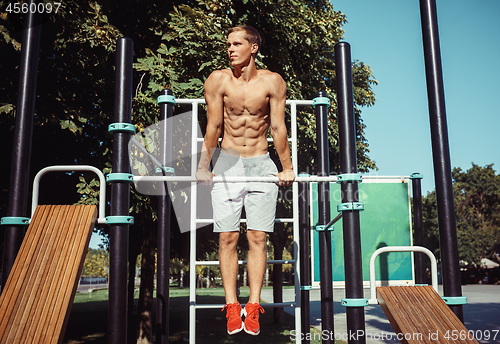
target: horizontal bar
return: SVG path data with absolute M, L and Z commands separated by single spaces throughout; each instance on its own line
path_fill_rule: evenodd
M 194 306 L 194 308 L 199 309 L 221 309 L 226 305 L 222 304 L 192 304 L 189 306 Z M 296 307 L 296 304 L 291 302 L 287 302 L 289 303 L 262 303 L 259 305 L 265 308 L 270 307 Z M 240 306 L 244 307 L 244 303 Z
M 158 182 L 162 181 L 179 182 L 197 182 L 196 178 L 191 176 L 134 176 L 134 182 Z M 276 177 L 251 177 L 237 176 L 227 177 L 215 176 L 212 181 L 215 182 L 238 182 L 242 183 L 247 182 L 278 182 L 280 178 Z M 337 178 L 336 176 L 312 176 L 308 177 L 296 177 L 294 182 L 336 182 Z
M 294 219 L 292 218 L 278 218 L 274 220 L 274 222 L 279 223 L 289 223 L 294 221 Z M 213 223 L 213 219 L 198 219 L 197 218 L 196 223 L 203 224 L 209 224 Z M 241 224 L 242 223 L 246 223 L 247 221 L 247 219 L 240 219 Z
M 205 99 L 175 99 L 176 104 L 205 104 Z M 290 105 L 294 104 L 298 105 L 311 106 L 313 105 L 313 100 L 286 100 L 286 105 Z
M 295 260 L 267 260 L 266 264 L 294 264 L 295 262 Z M 219 265 L 219 261 L 195 261 L 195 265 L 208 266 Z M 247 264 L 247 261 L 245 260 L 238 260 L 238 264 Z
M 196 178 L 191 176 L 134 176 L 134 182 L 158 182 L 162 181 L 179 182 L 197 182 Z M 278 177 L 253 177 L 237 176 L 227 177 L 215 176 L 212 181 L 215 182 L 277 182 L 279 181 Z M 293 182 L 337 182 L 337 175 L 323 176 L 312 175 L 302 177 L 298 175 Z M 394 176 L 363 176 L 362 180 L 379 180 L 394 179 L 403 180 L 410 177 Z

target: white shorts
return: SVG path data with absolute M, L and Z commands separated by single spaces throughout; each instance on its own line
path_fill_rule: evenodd
M 218 182 L 213 184 L 212 199 L 214 226 L 214 232 L 222 232 L 239 231 L 242 209 L 244 205 L 247 221 L 247 229 L 269 232 L 273 232 L 278 192 L 278 183 L 268 182 Z M 264 177 L 275 176 L 278 172 L 275 164 L 270 158 L 269 153 L 258 157 L 242 158 L 230 155 L 221 151 L 220 155 L 212 172 L 217 176 L 240 176 Z

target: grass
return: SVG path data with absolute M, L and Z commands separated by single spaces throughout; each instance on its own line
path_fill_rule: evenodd
M 267 308 L 265 314 L 260 315 L 261 332 L 258 337 L 251 336 L 243 332 L 232 336 L 227 335 L 225 313 L 217 309 L 198 309 L 196 319 L 196 342 L 200 344 L 225 343 L 230 344 L 234 343 L 287 344 L 295 343 L 292 339 L 290 332 L 295 326 L 295 318 L 285 312 L 285 321 L 281 324 L 273 324 L 273 308 Z M 107 344 L 107 336 L 108 290 L 99 290 L 91 293 L 77 293 L 74 302 L 65 335 L 63 343 L 68 344 Z M 189 305 L 189 289 L 180 289 L 170 287 L 170 291 L 169 324 L 170 329 L 169 340 L 171 344 L 188 343 Z M 222 288 L 214 289 L 197 289 L 197 304 L 224 304 L 224 293 Z M 240 303 L 247 303 L 249 292 L 248 288 L 241 288 Z M 135 343 L 135 330 L 133 326 L 128 327 L 129 343 Z M 320 331 L 312 327 L 310 335 L 316 334 L 316 338 L 320 338 Z M 321 340 L 311 340 L 310 344 L 320 344 Z M 129 319 L 129 325 L 135 324 L 134 319 Z M 136 301 L 133 306 L 135 311 L 137 307 Z

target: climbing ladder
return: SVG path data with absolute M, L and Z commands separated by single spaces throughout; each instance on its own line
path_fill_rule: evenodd
M 196 337 L 196 309 L 222 309 L 223 304 L 198 304 L 196 301 L 196 271 L 195 266 L 200 265 L 218 265 L 219 261 L 196 261 L 196 248 L 197 242 L 196 238 L 197 228 L 197 224 L 208 224 L 213 223 L 213 219 L 198 219 L 197 214 L 197 182 L 191 182 L 190 193 L 191 206 L 190 225 L 190 261 L 189 330 L 189 337 L 190 343 L 195 343 Z M 297 333 L 301 332 L 300 290 L 299 269 L 299 253 L 300 245 L 299 241 L 298 188 L 297 183 L 294 183 L 292 189 L 293 205 L 292 203 L 293 214 L 293 218 L 278 218 L 274 222 L 284 222 L 293 223 L 293 235 L 294 245 L 293 260 L 269 260 L 267 264 L 281 264 L 286 263 L 293 264 L 294 270 L 295 301 L 286 303 L 270 303 L 262 304 L 263 307 L 295 307 L 295 329 Z M 203 137 L 199 137 L 198 132 L 198 106 L 205 103 L 205 99 L 175 99 L 176 104 L 191 104 L 192 118 L 192 126 L 191 131 L 192 135 L 191 160 L 191 175 L 195 175 L 197 170 L 198 162 L 198 143 L 203 142 Z M 286 103 L 290 107 L 291 117 L 291 137 L 287 139 L 291 144 L 291 149 L 292 161 L 296 176 L 298 163 L 297 154 L 297 123 L 296 116 L 297 106 L 309 106 L 313 105 L 313 100 L 287 100 Z M 301 343 L 300 336 L 297 336 L 297 343 Z M 238 264 L 244 264 L 247 262 L 239 260 Z M 268 138 L 271 143 L 272 139 Z M 246 221 L 242 218 L 242 222 Z

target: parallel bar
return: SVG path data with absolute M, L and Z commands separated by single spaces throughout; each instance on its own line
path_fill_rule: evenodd
M 319 233 L 320 274 L 321 288 L 321 306 L 322 330 L 329 334 L 334 334 L 334 307 L 333 298 L 332 265 L 331 240 L 331 232 L 327 231 L 323 231 Z M 329 172 L 329 154 L 328 131 L 328 110 L 326 105 L 317 105 L 315 109 L 316 115 L 317 139 L 317 154 L 318 174 L 324 176 L 328 176 Z M 330 202 L 329 181 L 318 183 L 318 225 L 326 225 L 330 220 Z M 333 344 L 333 340 L 332 336 L 326 336 L 322 342 L 324 343 Z M 326 92 L 322 91 L 316 93 L 316 97 L 327 97 Z
M 274 222 L 279 223 L 285 223 L 294 222 L 294 219 L 290 218 L 278 218 L 274 220 Z M 196 223 L 201 224 L 199 223 L 203 223 L 208 224 L 213 223 L 213 219 L 196 219 Z M 247 219 L 240 219 L 241 224 L 242 223 L 246 223 L 247 221 Z
M 441 61 L 436 2 L 435 0 L 420 0 L 420 5 L 426 74 L 429 111 L 436 191 L 441 254 L 443 277 L 443 287 L 444 295 L 453 297 L 462 296 L 455 211 L 448 135 L 446 113 L 444 89 Z M 450 305 L 450 307 L 460 320 L 464 322 L 463 305 Z
M 297 262 L 296 261 L 292 259 L 293 260 L 267 260 L 266 263 L 270 265 L 275 264 L 294 264 Z M 219 261 L 197 261 L 196 260 L 195 265 L 209 266 L 210 265 L 219 265 Z M 245 260 L 238 260 L 238 264 L 247 264 L 247 261 Z
M 196 236 L 197 230 L 196 226 L 197 192 L 197 182 L 192 180 L 190 189 L 191 193 L 190 214 L 190 267 L 194 267 L 196 259 Z M 189 274 L 189 283 L 190 288 L 189 299 L 190 303 L 189 310 L 189 344 L 196 344 L 196 309 L 194 305 L 196 302 L 196 269 L 190 269 Z M 192 136 L 191 143 L 191 175 L 194 176 L 196 174 L 198 162 L 198 144 L 197 140 L 198 130 L 198 104 L 204 103 L 204 101 L 198 101 L 190 102 L 192 105 L 192 123 L 191 132 Z M 179 105 L 184 102 L 180 99 L 176 101 Z
M 300 266 L 300 281 L 299 286 L 309 286 L 311 285 L 309 249 L 310 237 L 309 223 L 308 222 L 309 217 L 308 206 L 309 208 L 308 199 L 308 183 L 302 182 L 298 184 L 299 192 L 299 230 L 300 254 L 299 252 L 300 260 L 299 264 Z M 304 338 L 303 343 L 308 344 L 310 343 L 309 335 L 310 333 L 310 290 L 300 290 L 301 300 L 301 332 Z
M 156 307 L 157 311 L 155 329 L 155 338 L 157 344 L 167 344 L 169 341 L 168 337 L 169 333 L 169 276 L 170 248 L 171 199 L 169 193 L 171 186 L 171 182 L 166 182 L 158 186 L 162 188 L 162 193 L 158 197 L 158 216 L 157 239 L 157 284 Z M 168 120 L 173 116 L 173 106 L 169 103 L 162 102 L 160 105 L 160 140 L 161 144 L 160 161 L 162 169 L 162 173 L 165 174 L 165 167 L 171 167 L 172 155 L 172 141 L 173 129 Z M 172 90 L 163 90 L 160 95 L 167 96 L 173 96 Z
M 109 288 L 108 337 L 108 344 L 122 344 L 127 342 L 127 314 L 128 250 L 128 224 L 110 226 L 110 255 Z M 120 38 L 117 43 L 116 60 L 115 99 L 114 122 L 119 123 L 130 123 L 132 106 L 133 58 L 133 41 L 129 38 Z M 130 139 L 130 133 L 120 132 L 113 132 L 113 173 L 130 173 L 130 168 L 127 145 Z M 111 185 L 111 216 L 129 216 L 130 182 L 116 182 Z
M 348 173 L 357 174 L 356 134 L 354 112 L 350 45 L 346 41 L 335 44 L 335 50 L 337 85 L 337 112 L 339 128 L 340 172 L 344 174 Z M 344 257 L 345 267 L 345 298 L 350 299 L 364 298 L 363 287 L 361 243 L 359 209 L 358 210 L 344 211 L 342 216 L 343 224 Z M 354 337 L 349 336 L 348 344 L 366 344 L 364 307 L 347 307 L 346 312 L 349 333 L 361 334 Z M 341 184 L 342 203 L 358 203 L 358 182 L 350 181 Z
M 189 305 L 196 309 L 220 309 L 224 307 L 224 304 L 193 304 Z M 294 307 L 297 305 L 294 303 L 291 302 L 287 303 L 261 303 L 260 305 L 265 308 L 270 307 Z M 242 307 L 244 307 L 244 304 L 242 304 Z
M 422 201 L 421 179 L 419 178 L 412 179 L 413 202 L 414 224 L 414 238 L 413 245 L 418 246 L 424 246 L 424 238 L 425 236 L 423 226 Z M 422 253 L 415 253 L 414 255 L 415 265 L 414 269 L 415 277 L 415 284 L 426 284 L 425 258 Z
M 23 38 L 21 55 L 17 105 L 16 110 L 16 124 L 14 128 L 14 138 L 12 151 L 8 205 L 5 217 L 23 217 L 27 215 L 28 190 L 31 154 L 33 123 L 36 93 L 39 47 L 42 13 L 28 11 L 24 19 Z M 23 240 L 25 229 L 21 226 L 10 226 L 4 226 L 5 234 L 4 239 L 2 281 L 1 285 L 3 290 Z M 30 5 L 42 2 L 31 0 Z

